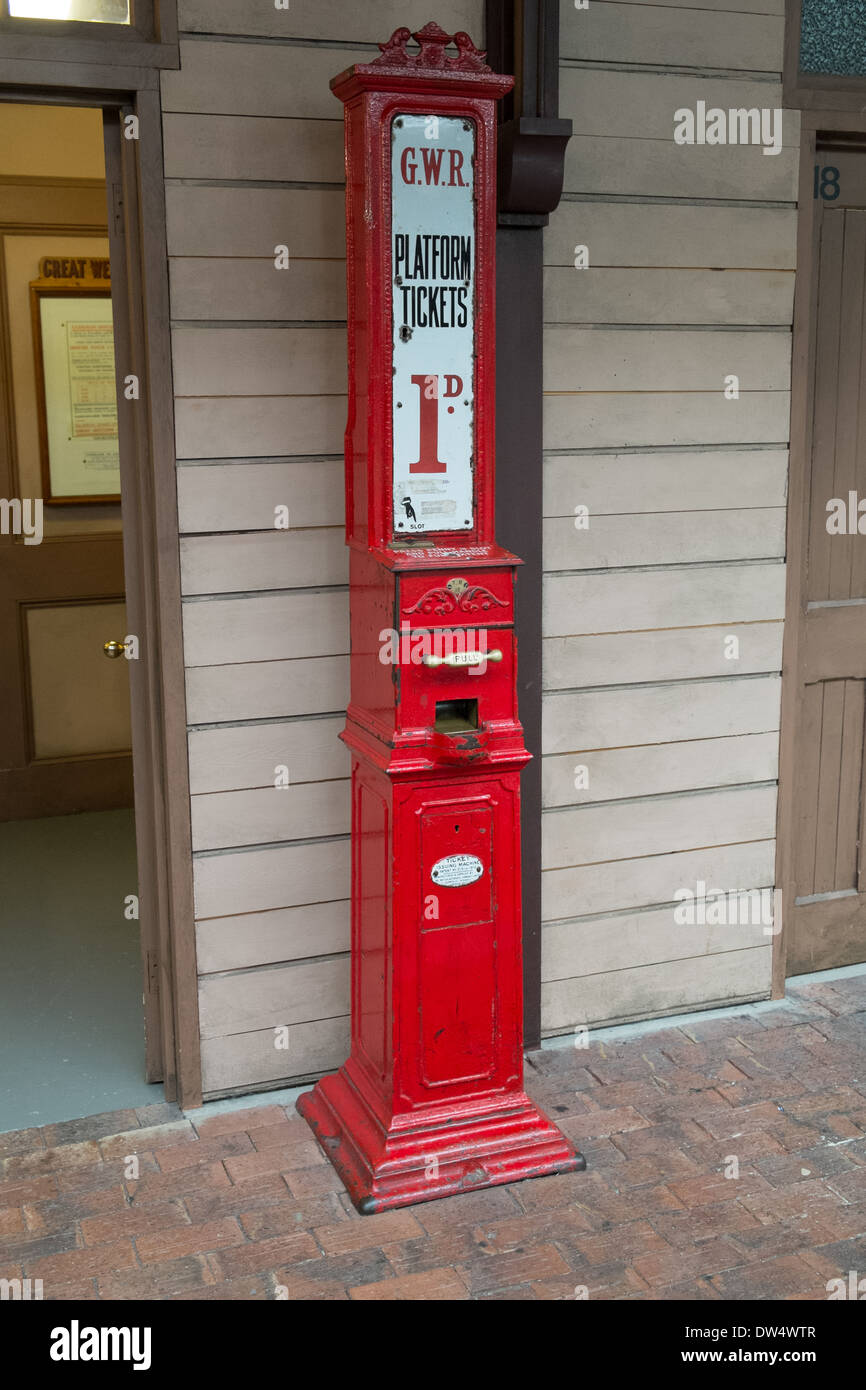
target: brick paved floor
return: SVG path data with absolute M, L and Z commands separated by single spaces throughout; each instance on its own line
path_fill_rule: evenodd
M 0 1277 L 42 1279 L 45 1299 L 273 1299 L 282 1285 L 291 1299 L 570 1300 L 582 1288 L 594 1299 L 824 1300 L 827 1280 L 866 1270 L 866 974 L 793 990 L 786 1006 L 649 1033 L 615 1044 L 533 1053 L 527 1068 L 527 1088 L 585 1151 L 589 1171 L 485 1190 L 364 1218 L 357 1216 L 301 1118 L 279 1106 L 267 1105 L 192 1120 L 168 1105 L 112 1114 L 0 1136 Z M 124 1175 L 131 1153 L 140 1160 L 139 1178 Z M 737 1179 L 724 1174 L 734 1157 L 740 1166 Z

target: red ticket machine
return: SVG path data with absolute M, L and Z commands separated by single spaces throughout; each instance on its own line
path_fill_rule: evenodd
M 516 705 L 514 617 L 516 557 L 496 545 L 493 535 L 495 352 L 496 104 L 513 79 L 492 73 L 466 34 L 448 35 L 432 22 L 414 36 L 399 28 L 374 61 L 347 69 L 330 84 L 345 105 L 347 208 L 349 404 L 345 441 L 347 541 L 351 549 L 351 696 L 343 738 L 352 752 L 352 1034 L 350 1059 L 297 1102 L 361 1212 L 370 1212 L 518 1179 L 582 1168 L 585 1160 L 523 1092 L 519 778 L 528 758 Z

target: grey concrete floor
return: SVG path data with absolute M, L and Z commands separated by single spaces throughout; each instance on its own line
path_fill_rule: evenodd
M 147 1105 L 162 1100 L 162 1087 L 144 1082 L 144 1032 L 138 922 L 124 919 L 124 898 L 138 891 L 133 812 L 115 811 L 0 824 L 0 1132 L 41 1125 L 122 1108 Z

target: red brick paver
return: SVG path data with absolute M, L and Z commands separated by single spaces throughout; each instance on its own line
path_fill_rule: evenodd
M 626 1041 L 536 1052 L 527 1061 L 527 1089 L 587 1155 L 589 1171 L 494 1188 L 360 1218 L 301 1118 L 279 1105 L 260 1105 L 210 1117 L 184 1116 L 173 1106 L 151 1106 L 0 1136 L 0 1277 L 42 1279 L 45 1300 L 104 1299 L 406 1301 L 570 1300 L 815 1300 L 827 1298 L 827 1281 L 866 1269 L 866 975 L 794 989 L 786 1002 L 771 1009 L 637 1036 Z

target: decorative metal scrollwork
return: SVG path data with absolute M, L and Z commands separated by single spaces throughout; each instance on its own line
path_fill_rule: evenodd
M 477 49 L 468 34 L 463 31 L 450 35 L 436 23 L 432 21 L 413 34 L 406 26 L 396 29 L 388 41 L 379 45 L 382 54 L 368 66 L 435 70 L 441 72 L 491 72 L 484 60 L 485 52 Z M 407 47 L 412 37 L 420 45 L 417 53 L 410 52 Z M 448 54 L 445 49 L 452 44 L 458 49 L 456 55 Z
M 447 581 L 445 585 L 432 588 L 424 593 L 415 604 L 403 610 L 406 615 L 417 613 L 428 615 L 432 612 L 439 616 L 445 616 L 453 612 L 471 613 L 490 610 L 493 606 L 508 607 L 508 600 L 500 600 L 484 585 L 472 585 L 464 577 L 455 577 Z

